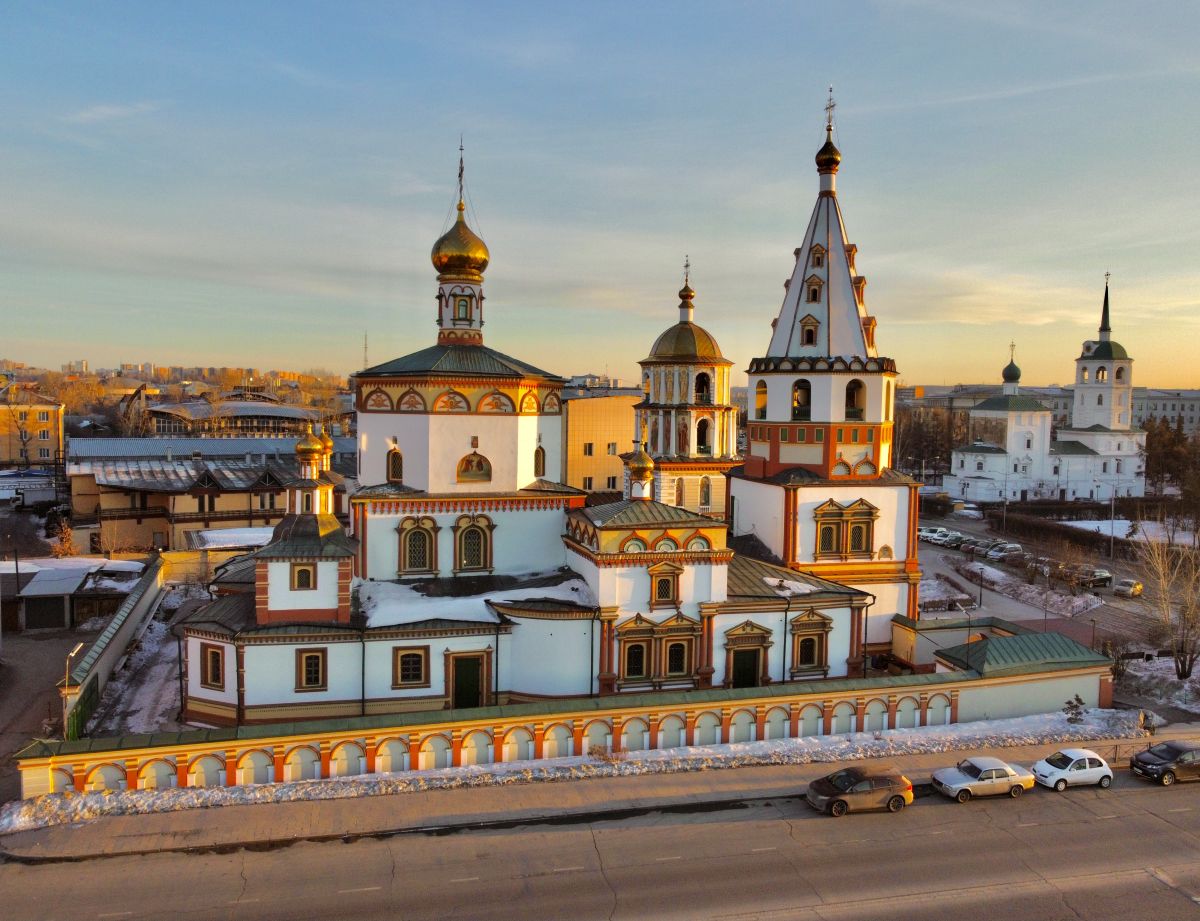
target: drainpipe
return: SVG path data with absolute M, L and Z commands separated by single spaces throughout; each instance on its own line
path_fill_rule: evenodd
M 495 648 L 493 666 L 493 705 L 498 705 L 499 668 L 500 664 L 500 623 L 497 621 L 495 632 Z
M 589 696 L 596 697 L 595 682 L 596 684 L 596 657 L 595 634 L 595 625 L 600 613 L 599 607 L 594 612 L 593 617 L 590 621 L 589 654 Z
M 876 596 L 870 593 L 866 593 L 870 596 L 871 601 L 862 608 L 862 628 L 860 632 L 860 641 L 862 649 L 863 667 L 863 678 L 867 678 L 867 656 L 866 649 L 867 611 L 877 600 Z
M 366 681 L 365 664 L 366 630 L 364 627 L 360 632 L 361 657 L 360 662 L 360 715 L 366 716 L 365 703 L 365 687 Z
M 781 636 L 781 682 L 786 682 L 787 678 L 787 662 L 789 646 L 787 628 L 788 619 L 790 612 L 790 604 L 793 596 L 789 594 L 786 599 L 785 611 L 783 616 Z
M 178 671 L 179 677 L 178 681 L 179 685 L 180 717 L 182 722 L 185 703 L 185 679 L 184 670 L 185 662 L 183 654 L 182 639 L 178 634 L 176 638 L 177 644 L 177 658 L 179 666 Z

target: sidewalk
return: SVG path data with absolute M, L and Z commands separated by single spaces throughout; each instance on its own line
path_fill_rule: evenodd
M 662 808 L 684 808 L 799 795 L 810 780 L 856 762 L 777 765 L 694 772 L 428 791 L 419 793 L 187 810 L 147 815 L 107 817 L 80 824 L 56 826 L 0 837 L 0 858 L 32 863 L 70 861 L 171 851 L 283 847 L 299 841 L 329 839 L 545 821 L 585 821 Z M 902 770 L 916 784 L 927 783 L 932 771 L 984 750 L 965 750 L 887 758 L 885 762 Z M 1115 741 L 1108 739 L 1076 745 L 1093 748 L 1119 770 L 1131 753 L 1151 743 L 1147 739 Z M 1049 753 L 1050 745 L 1039 744 L 987 750 L 999 758 L 1027 765 Z M 1200 738 L 1200 723 L 1176 724 L 1158 731 L 1155 741 L 1173 737 Z

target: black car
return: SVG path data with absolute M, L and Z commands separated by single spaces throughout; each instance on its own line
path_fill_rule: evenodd
M 1135 775 L 1158 782 L 1165 786 L 1173 785 L 1176 781 L 1200 780 L 1200 744 L 1183 741 L 1163 741 L 1133 756 L 1130 760 L 1130 769 Z

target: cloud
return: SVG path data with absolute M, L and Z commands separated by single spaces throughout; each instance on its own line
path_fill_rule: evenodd
M 96 124 L 134 117 L 138 115 L 150 113 L 161 109 L 163 104 L 156 101 L 142 101 L 128 104 L 100 104 L 91 106 L 63 116 L 63 121 L 73 124 Z

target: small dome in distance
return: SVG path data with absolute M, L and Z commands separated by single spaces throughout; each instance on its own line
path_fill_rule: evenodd
M 1005 383 L 1019 383 L 1021 376 L 1021 370 L 1012 359 L 1005 367 L 1002 372 L 1002 378 Z
M 842 157 L 841 153 L 832 141 L 832 126 L 827 124 L 827 136 L 824 144 L 816 154 L 815 161 L 819 172 L 836 172 L 839 167 Z
M 307 433 L 299 439 L 296 445 L 295 450 L 296 455 L 301 458 L 320 456 L 324 451 L 324 445 L 322 441 L 314 432 L 314 426 L 310 424 Z

